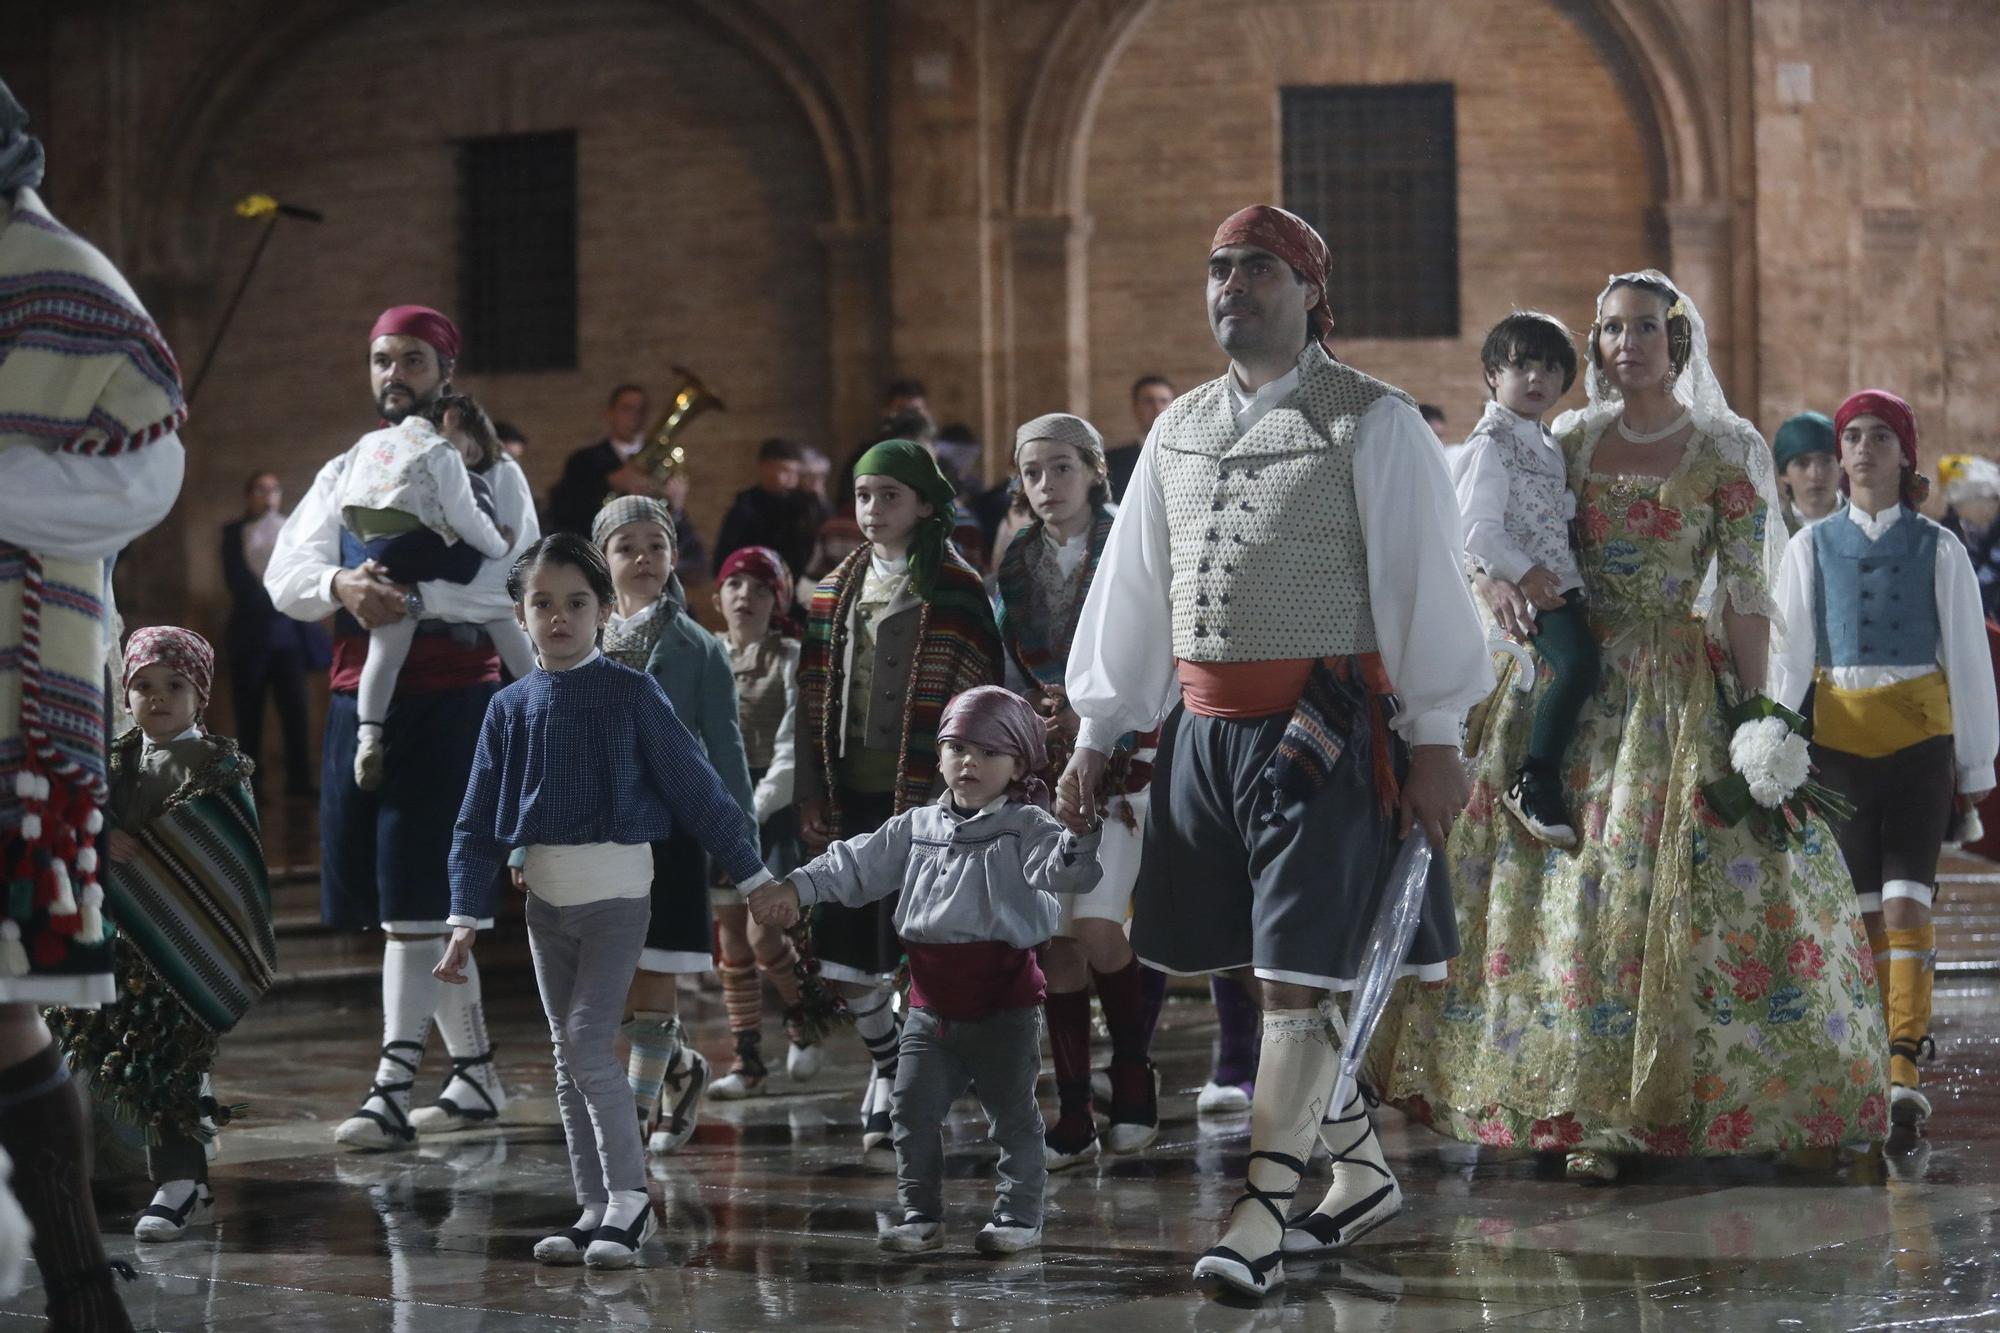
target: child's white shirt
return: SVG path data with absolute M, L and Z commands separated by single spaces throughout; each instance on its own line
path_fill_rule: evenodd
M 1584 587 L 1581 572 L 1569 539 L 1568 524 L 1577 511 L 1560 445 L 1546 428 L 1491 401 L 1467 441 L 1457 476 L 1456 493 L 1464 521 L 1466 554 L 1493 576 L 1516 583 L 1538 564 L 1550 570 L 1563 592 Z

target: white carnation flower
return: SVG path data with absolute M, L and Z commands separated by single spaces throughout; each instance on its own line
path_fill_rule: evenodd
M 1737 728 L 1730 741 L 1731 767 L 1745 778 L 1751 797 L 1766 808 L 1777 808 L 1807 782 L 1811 772 L 1808 743 L 1779 718 L 1764 718 L 1749 722 Z

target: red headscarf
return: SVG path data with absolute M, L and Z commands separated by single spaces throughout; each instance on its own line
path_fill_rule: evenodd
M 772 592 L 776 602 L 775 615 L 783 618 L 795 596 L 794 584 L 782 556 L 770 547 L 750 546 L 736 549 L 725 559 L 716 576 L 718 587 L 734 575 L 744 574 L 765 585 Z
M 459 356 L 461 341 L 459 332 L 450 319 L 435 309 L 420 305 L 398 305 L 385 310 L 378 318 L 368 336 L 369 344 L 386 335 L 402 335 L 414 337 L 431 345 L 443 358 L 455 361 Z
M 1857 392 L 1847 398 L 1835 412 L 1834 425 L 1836 440 L 1843 434 L 1847 424 L 1855 418 L 1864 415 L 1872 415 L 1883 421 L 1898 437 L 1907 467 L 1914 469 L 1918 466 L 1917 444 L 1918 432 L 1913 409 L 1906 400 L 1889 391 L 1872 389 Z
M 202 636 L 192 631 L 177 627 L 156 626 L 136 630 L 128 637 L 124 658 L 123 685 L 128 688 L 132 677 L 141 670 L 152 665 L 163 665 L 188 679 L 204 708 L 209 701 L 214 671 L 214 656 L 212 648 Z
M 1313 298 L 1307 312 L 1311 334 L 1325 344 L 1331 339 L 1332 319 L 1326 283 L 1330 264 L 1330 249 L 1316 230 L 1297 215 L 1273 205 L 1253 205 L 1230 216 L 1218 227 L 1211 244 L 1211 253 L 1229 246 L 1248 246 L 1266 251 L 1285 261 L 1312 291 Z

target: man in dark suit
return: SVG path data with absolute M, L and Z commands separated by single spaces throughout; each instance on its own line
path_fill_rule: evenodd
M 275 702 L 281 723 L 287 796 L 313 796 L 307 724 L 305 673 L 324 668 L 328 650 L 324 632 L 314 623 L 296 621 L 276 610 L 262 582 L 276 537 L 285 520 L 281 482 L 273 472 L 259 472 L 246 481 L 244 517 L 222 526 L 221 556 L 224 579 L 233 599 L 224 640 L 231 682 L 237 739 L 246 755 L 260 761 L 266 695 Z
M 629 467 L 629 460 L 643 447 L 650 404 L 646 390 L 635 384 L 620 384 L 611 391 L 606 406 L 607 436 L 573 452 L 566 461 L 561 477 L 550 491 L 546 508 L 547 532 L 567 531 L 588 538 L 594 516 L 612 492 L 665 498 L 661 484 Z

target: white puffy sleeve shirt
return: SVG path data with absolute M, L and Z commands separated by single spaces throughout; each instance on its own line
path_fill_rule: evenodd
M 115 455 L 84 455 L 23 444 L 0 450 L 0 541 L 62 559 L 95 560 L 110 557 L 163 520 L 179 495 L 185 470 L 185 452 L 177 434 L 169 433 L 138 449 Z

